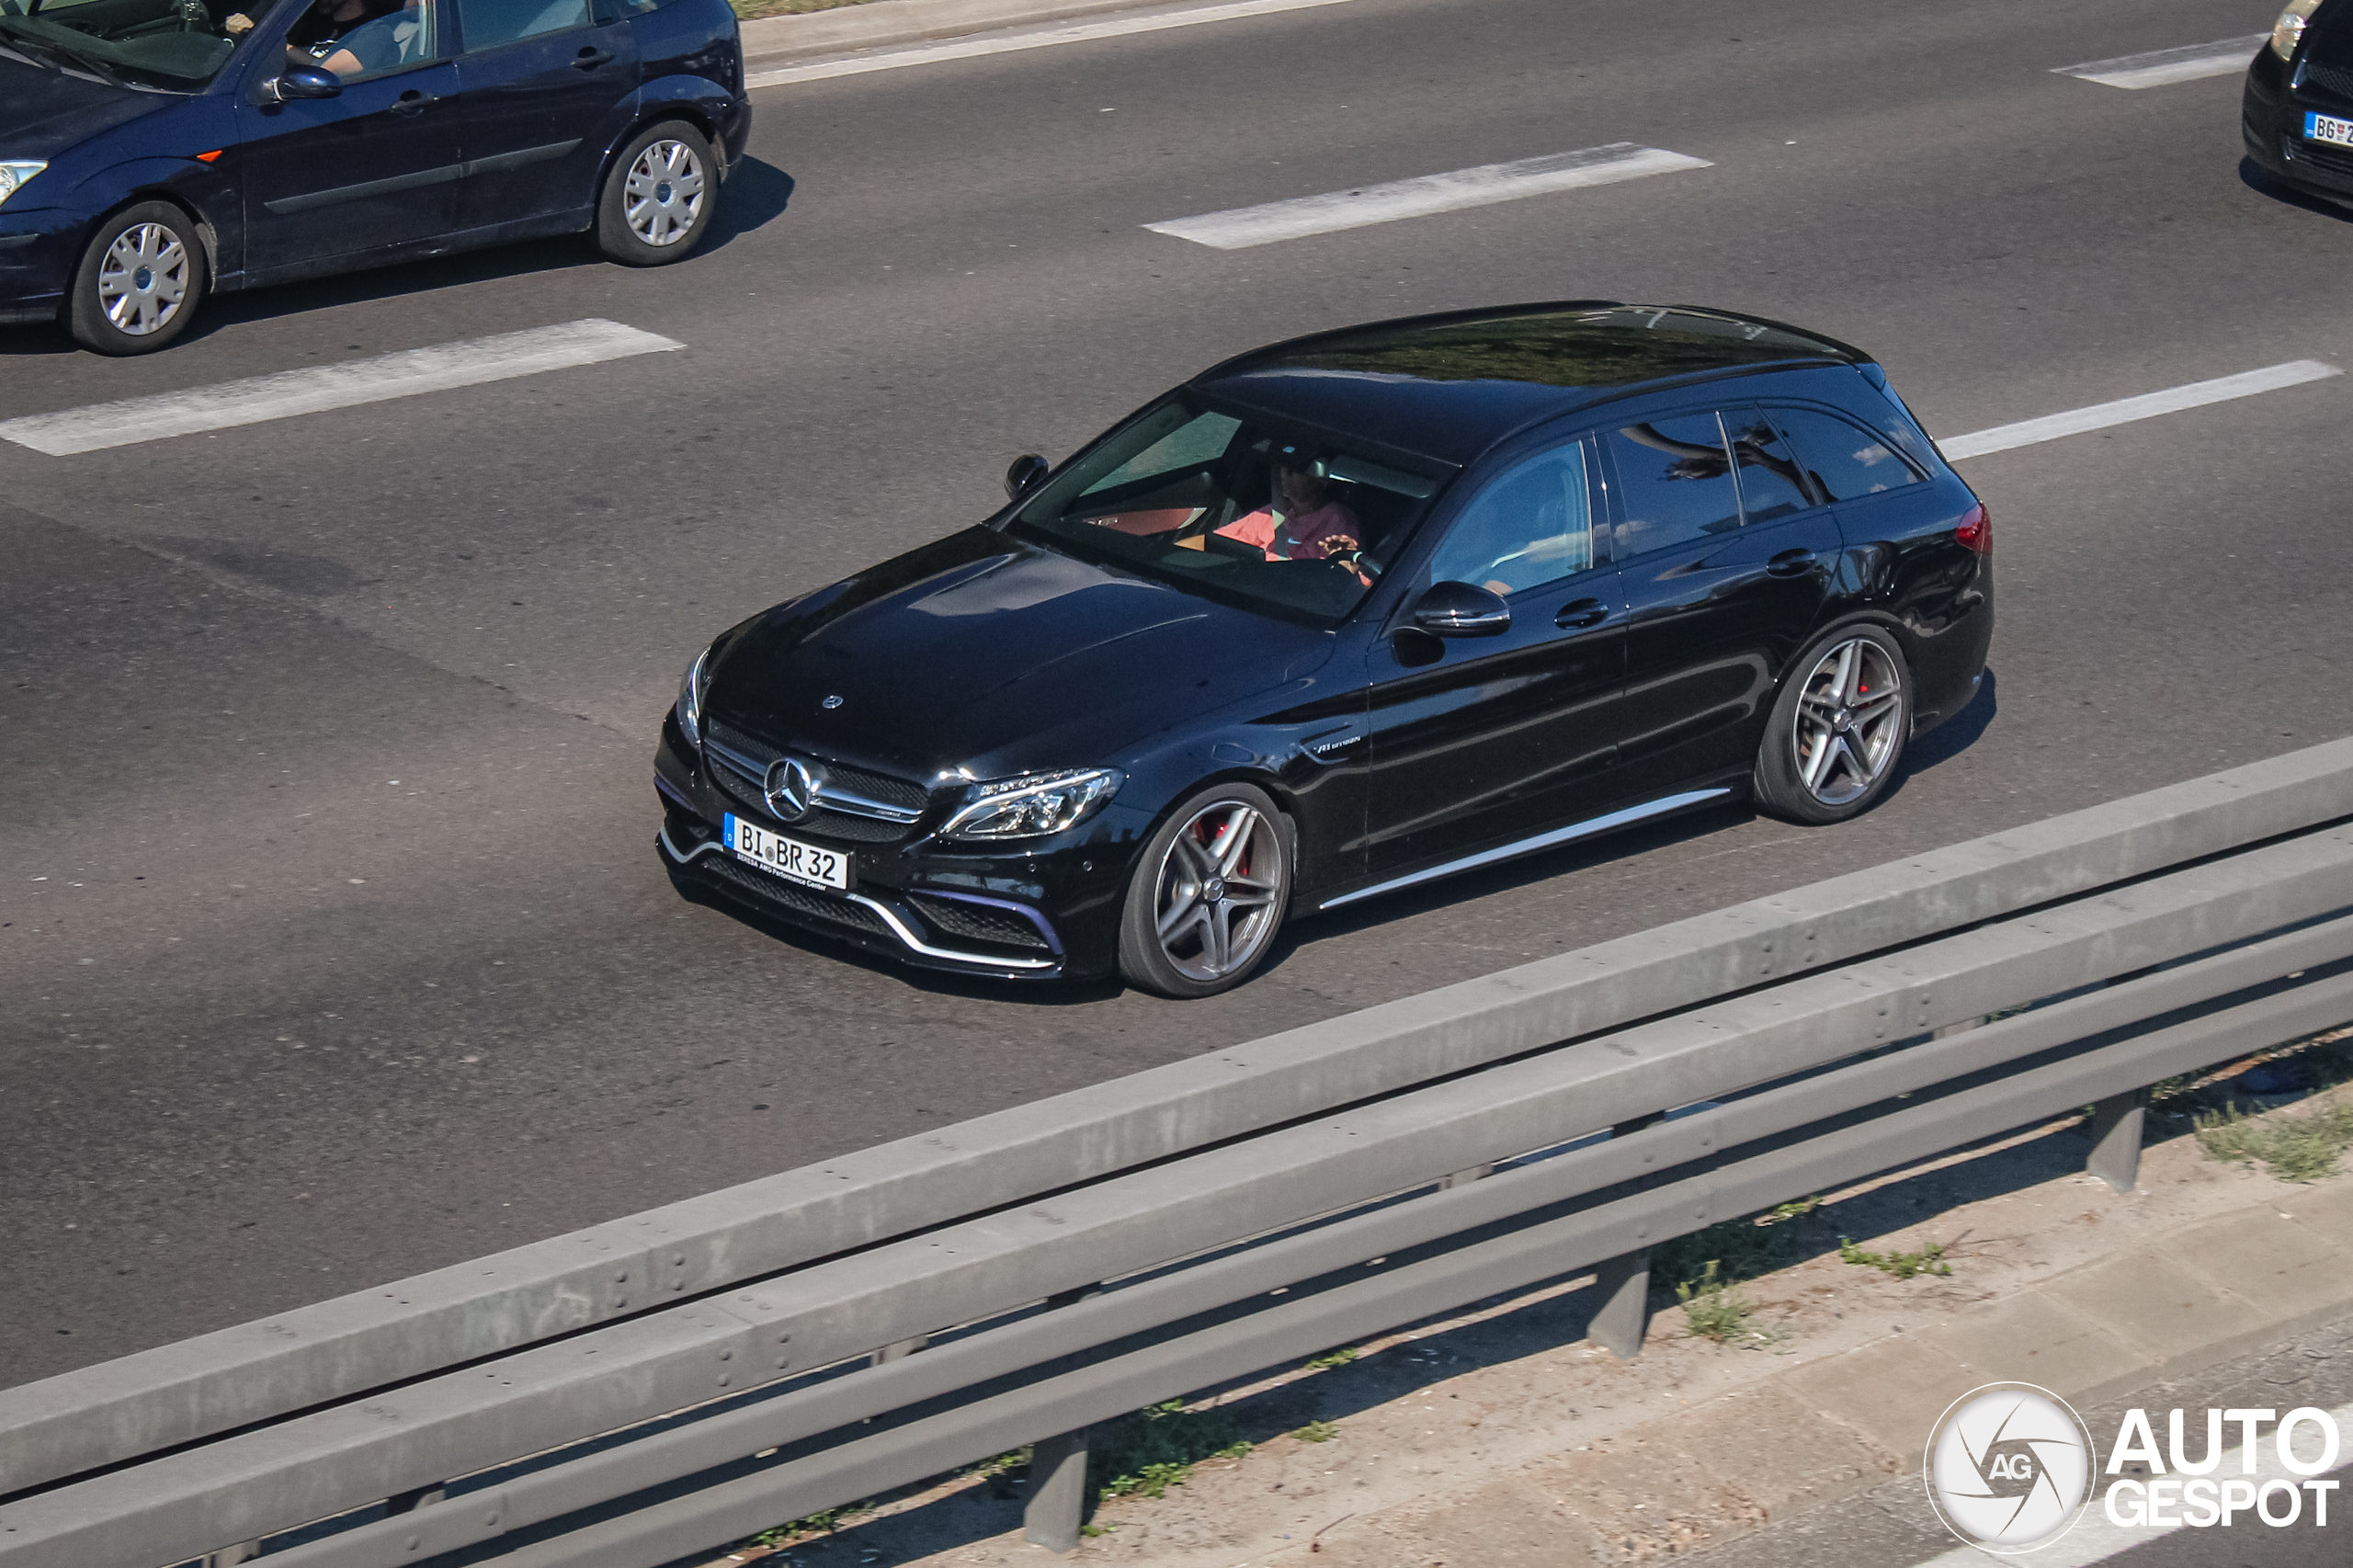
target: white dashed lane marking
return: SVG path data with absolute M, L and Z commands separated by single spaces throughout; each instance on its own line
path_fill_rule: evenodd
M 1032 31 L 975 38 L 753 72 L 745 76 L 746 90 L 1037 49 L 1347 3 L 1352 0 L 1235 0 L 1200 8 Z
M 2237 74 L 2246 69 L 2256 51 L 2268 40 L 2267 33 L 2054 68 L 2053 72 L 2119 88 L 2141 89 L 2208 77 Z
M 1711 167 L 1707 160 L 1623 142 L 1145 224 L 1152 231 L 1221 249 L 1241 248 L 1683 170 Z
M 181 391 L 0 421 L 0 438 L 51 455 L 70 455 L 535 374 L 685 347 L 674 340 L 603 319 L 592 319 L 409 350 L 347 363 L 290 370 Z
M 2242 398 L 2339 375 L 2341 369 L 2321 361 L 2301 360 L 1994 427 L 1938 441 L 1938 447 L 1949 461 L 1955 461 L 2218 403 Z

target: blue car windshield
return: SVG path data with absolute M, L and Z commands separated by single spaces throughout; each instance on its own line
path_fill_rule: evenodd
M 1403 548 L 1445 481 L 1443 474 L 1404 466 L 1418 460 L 1370 450 L 1336 434 L 1281 425 L 1251 411 L 1222 409 L 1179 395 L 1150 409 L 1073 461 L 1012 517 L 1007 531 L 1097 564 L 1124 568 L 1223 603 L 1321 627 L 1335 626 L 1351 613 Z
M 0 0 L 0 45 L 57 69 L 99 77 L 119 86 L 191 93 L 211 80 L 230 59 L 253 23 L 220 0 Z M 268 0 L 250 0 L 253 11 L 266 10 Z

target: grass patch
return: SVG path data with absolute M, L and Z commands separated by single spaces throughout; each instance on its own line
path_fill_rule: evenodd
M 804 14 L 866 3 L 868 0 L 731 0 L 733 8 L 739 18 L 747 19 L 778 15 Z
M 1292 1431 L 1290 1436 L 1302 1442 L 1320 1443 L 1331 1440 L 1338 1436 L 1339 1430 L 1336 1423 L 1317 1418 Z
M 2199 1114 L 2193 1119 L 2194 1133 L 2202 1150 L 2211 1158 L 2231 1163 L 2263 1165 L 2277 1179 L 2309 1183 L 2335 1173 L 2340 1156 L 2353 1145 L 2353 1101 L 2341 1099 L 2290 1110 L 2284 1109 L 2249 1116 L 2234 1106 Z
M 1684 1285 L 1699 1285 L 1704 1278 L 1719 1278 L 1726 1286 L 1758 1278 L 1796 1262 L 1803 1251 L 1794 1222 L 1811 1215 L 1822 1201 L 1819 1195 L 1779 1205 L 1764 1212 L 1719 1222 L 1665 1243 L 1652 1250 L 1651 1271 L 1654 1279 L 1675 1283 L 1679 1295 Z
M 1186 1484 L 1196 1463 L 1210 1458 L 1236 1458 L 1250 1452 L 1252 1448 L 1230 1414 L 1219 1408 L 1188 1412 L 1180 1399 L 1144 1409 L 1098 1428 L 1089 1440 L 1089 1474 L 1108 1477 L 1096 1484 L 1099 1498 L 1136 1495 L 1162 1498 L 1169 1487 Z
M 788 1545 L 809 1536 L 835 1533 L 845 1525 L 877 1511 L 875 1502 L 869 1500 L 824 1510 L 790 1521 L 751 1538 L 749 1544 L 771 1548 Z
M 1699 1279 L 1679 1282 L 1675 1290 L 1686 1314 L 1686 1334 L 1735 1348 L 1768 1348 L 1787 1337 L 1786 1324 L 1763 1324 L 1754 1321 L 1755 1308 L 1736 1284 L 1720 1277 L 1716 1261 L 1707 1262 Z
M 1952 1268 L 1943 1261 L 1944 1245 L 1931 1241 L 1915 1252 L 1872 1252 L 1859 1247 L 1849 1239 L 1842 1236 L 1839 1250 L 1842 1260 L 1850 1265 L 1876 1267 L 1897 1278 L 1910 1278 L 1919 1275 L 1949 1276 Z
M 1303 1364 L 1306 1370 L 1324 1370 L 1349 1364 L 1360 1358 L 1360 1347 L 1348 1346 L 1335 1349 L 1311 1358 Z

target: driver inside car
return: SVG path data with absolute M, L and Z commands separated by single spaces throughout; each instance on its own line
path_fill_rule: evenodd
M 1331 482 L 1319 464 L 1293 467 L 1278 464 L 1273 468 L 1273 495 L 1268 504 L 1216 530 L 1220 536 L 1264 550 L 1267 561 L 1345 559 L 1361 550 L 1362 527 L 1354 511 L 1331 494 Z
M 424 56 L 430 44 L 424 0 L 318 0 L 288 31 L 287 52 L 290 65 L 318 66 L 345 80 L 386 70 Z M 230 17 L 230 27 L 244 18 Z

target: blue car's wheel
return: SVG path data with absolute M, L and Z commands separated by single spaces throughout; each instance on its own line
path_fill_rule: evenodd
M 100 353 L 127 357 L 165 347 L 185 331 L 194 316 L 207 284 L 206 256 L 195 224 L 182 209 L 166 202 L 152 201 L 133 205 L 104 220 L 94 234 L 76 270 L 66 312 L 69 328 L 78 342 Z
M 646 267 L 681 260 L 690 253 L 711 222 L 718 195 L 715 161 L 710 144 L 698 130 L 681 120 L 652 125 L 627 143 L 608 172 L 598 201 L 597 232 L 599 246 L 608 256 L 625 265 Z

